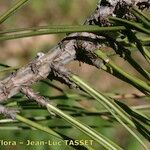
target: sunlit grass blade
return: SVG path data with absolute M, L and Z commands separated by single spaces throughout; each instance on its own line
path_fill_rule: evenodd
M 130 28 L 128 29 L 134 29 L 138 31 L 149 35 L 150 34 L 150 30 L 147 29 L 143 27 L 138 23 L 130 21 L 123 19 L 118 18 L 116 17 L 117 18 L 113 17 L 109 17 L 109 20 L 121 25 L 125 25 L 124 26 L 128 28 L 126 29 Z
M 46 26 L 41 26 L 26 28 L 9 29 L 2 31 L 0 31 L 1 36 L 2 35 L 6 34 L 19 33 L 26 33 L 32 31 L 41 31 L 45 30 L 54 29 L 54 31 L 55 33 L 57 28 L 59 30 L 57 31 L 61 30 L 65 29 L 64 30 L 69 28 L 71 30 L 69 31 L 67 29 L 67 32 L 74 32 L 77 30 L 77 31 L 79 30 L 80 32 L 83 28 L 83 32 L 85 28 L 85 30 L 90 32 L 91 31 L 95 32 L 98 31 L 100 32 L 105 31 L 116 31 L 125 30 L 127 29 L 123 26 L 117 26 L 105 27 L 101 27 L 96 25 L 90 26 L 92 25 L 50 25 Z
M 135 15 L 137 19 L 146 27 L 150 28 L 150 22 L 142 15 L 140 15 L 142 14 L 138 12 L 140 11 L 135 11 L 135 9 L 132 9 L 131 11 L 134 15 L 134 17 Z
M 47 104 L 47 108 L 49 111 L 54 113 L 58 115 L 64 119 L 68 122 L 72 124 L 73 126 L 77 128 L 84 133 L 90 137 L 94 140 L 96 141 L 107 149 L 110 150 L 121 150 L 123 149 L 116 144 L 108 139 L 104 136 L 99 133 L 88 126 L 78 121 L 74 118 L 69 115 L 66 114 L 62 111 L 50 104 Z
M 147 49 L 147 48 L 143 46 L 141 41 L 139 40 L 135 34 L 136 33 L 134 33 L 130 30 L 129 29 L 127 34 L 129 41 L 130 39 L 130 42 L 134 43 L 138 49 L 147 61 L 150 65 L 150 53 Z
M 126 82 L 129 83 L 138 89 L 142 92 L 146 93 L 146 94 L 150 95 L 150 86 L 145 82 L 136 77 L 134 77 L 124 71 L 117 66 L 108 58 L 106 54 L 99 50 L 95 52 L 96 55 L 105 62 L 105 64 L 102 69 L 109 72 L 110 73 L 116 76 Z
M 63 143 L 65 144 L 65 140 L 64 142 L 65 139 L 70 139 L 70 138 L 62 134 L 60 134 L 51 129 L 40 124 L 30 120 L 19 115 L 17 115 L 16 118 L 18 121 L 22 122 L 27 125 L 28 125 L 33 128 L 40 130 L 49 134 L 54 137 L 58 139 Z M 88 150 L 95 150 L 90 146 L 85 146 L 87 145 L 83 146 L 78 146 L 78 148 L 86 148 Z M 68 146 L 70 146 L 69 144 Z
M 148 37 L 142 37 L 144 38 L 139 38 L 141 39 L 137 38 L 140 40 L 143 46 L 150 46 L 150 38 Z
M 0 25 L 2 23 L 13 14 L 16 12 L 14 11 L 16 11 L 21 7 L 28 1 L 30 0 L 21 0 L 15 4 L 13 5 L 15 6 L 13 6 L 3 14 L 0 16 Z
M 150 113 L 150 105 L 141 105 L 139 106 L 135 106 L 133 107 L 134 111 L 138 112 L 139 113 L 145 114 L 145 115 L 149 113 Z
M 61 109 L 61 110 L 66 111 L 67 106 L 68 107 L 67 112 L 71 113 L 72 116 L 72 113 L 74 117 L 78 116 L 77 117 L 81 116 L 82 117 L 89 116 L 89 119 L 91 116 L 91 118 L 95 116 L 99 116 L 103 115 L 108 117 L 112 114 L 110 114 L 110 112 L 104 108 L 100 109 L 102 110 L 96 111 L 88 111 L 84 109 L 81 107 L 78 108 L 78 110 L 75 106 L 74 109 L 72 106 L 70 109 L 70 105 L 66 106 L 65 104 L 65 108 L 64 110 L 62 106 Z M 145 121 L 143 122 L 148 122 L 146 121 L 150 119 L 146 116 L 149 112 L 150 114 L 149 110 L 150 106 L 148 105 L 141 105 L 139 106 L 134 106 L 130 107 L 133 111 L 134 109 L 134 113 L 139 114 L 139 116 L 142 116 Z M 29 118 L 37 122 L 42 121 L 48 121 L 54 119 L 54 118 L 48 115 L 44 115 L 40 116 L 32 117 Z M 11 119 L 1 119 L 0 122 L 0 124 L 6 124 L 8 125 L 10 123 L 14 123 L 19 122 Z M 32 109 L 28 108 L 25 109 L 31 111 L 32 111 Z M 110 119 L 113 119 L 112 117 L 112 115 Z M 44 108 L 45 110 L 47 109 L 45 108 Z M 132 114 L 131 115 L 134 117 Z M 22 107 L 24 107 L 23 105 Z M 60 108 L 59 106 L 58 108 Z M 112 120 L 114 121 L 116 120 Z
M 132 13 L 144 24 L 148 27 L 150 27 L 150 20 L 148 16 L 147 16 L 142 12 L 135 7 L 132 7 L 131 10 Z
M 16 120 L 17 120 L 26 124 L 29 125 L 29 126 L 34 128 L 45 132 L 48 133 L 53 136 L 61 140 L 63 140 L 61 136 L 57 133 L 49 128 L 48 128 L 44 126 L 34 122 L 28 119 L 23 117 L 20 115 L 16 115 Z
M 130 56 L 125 58 L 127 59 L 127 60 L 130 65 L 144 77 L 145 77 L 145 80 L 146 78 L 149 82 L 150 78 L 150 73 L 139 64 Z
M 1 34 L 0 37 L 0 41 L 14 39 L 29 37 L 37 36 L 42 35 L 52 34 L 65 33 L 82 32 L 95 32 L 93 33 L 111 31 L 113 32 L 123 30 L 127 29 L 126 28 L 122 26 L 106 27 L 92 26 L 88 25 L 85 25 L 81 26 L 65 26 L 67 27 L 61 26 L 56 26 L 55 28 L 53 25 L 51 29 L 51 26 L 45 27 L 45 29 L 42 27 L 37 27 L 37 31 L 36 28 L 33 28 L 34 31 L 30 31 L 30 29 L 26 31 L 25 30 L 21 33 L 20 34 L 20 30 L 18 34 L 17 30 L 13 33 L 8 34 L 8 32 L 5 36 L 5 34 Z M 3 31 L 1 32 L 6 32 L 4 31 Z
M 114 101 L 115 100 L 110 99 L 106 97 L 101 93 L 98 92 L 85 83 L 85 82 L 78 77 L 74 75 L 71 75 L 70 79 L 74 82 L 85 91 L 95 99 L 101 104 L 109 111 L 111 109 L 124 118 L 124 120 L 126 120 L 131 126 L 135 127 L 134 123 L 131 120 L 131 119 L 128 114 L 119 107 Z
M 150 80 L 150 73 L 139 64 L 133 57 L 131 53 L 131 47 L 126 47 L 126 45 L 123 45 L 123 42 L 122 44 L 120 40 L 120 42 L 115 40 L 116 39 L 111 38 L 112 41 L 118 45 L 117 47 L 118 47 L 115 51 L 115 53 L 121 57 L 122 58 L 128 61 L 129 64 L 144 77 L 148 80 Z M 146 51 L 143 52 L 143 49 L 141 50 L 142 45 L 140 45 L 140 50 L 144 53 L 142 54 L 147 57 L 147 53 L 144 52 Z M 133 39 L 131 36 L 132 35 L 127 35 L 130 36 L 130 39 L 134 40 Z M 137 49 L 135 45 L 134 46 L 136 49 Z M 129 30 L 128 32 L 130 32 Z M 128 44 L 127 42 L 126 44 Z M 133 44 L 131 45 L 133 46 Z M 109 57 L 109 54 L 108 55 Z
M 132 118 L 118 105 L 111 99 L 108 98 L 103 95 L 103 94 L 96 91 L 84 82 L 81 79 L 74 75 L 71 75 L 70 79 L 74 82 L 81 88 L 85 91 L 92 96 L 108 110 L 127 130 L 141 143 L 146 150 L 148 150 L 148 149 L 142 141 L 136 134 L 136 133 L 131 130 L 127 125 L 125 125 L 124 121 L 134 128 L 136 129 L 136 127 L 133 121 L 132 122 Z
M 145 115 L 140 115 L 140 113 L 137 113 L 135 112 L 130 108 L 126 105 L 118 101 L 115 101 L 121 108 L 131 116 L 132 120 L 134 123 L 136 127 L 136 128 L 142 136 L 143 135 L 148 141 L 150 138 L 150 131 L 148 130 L 150 127 L 150 120 L 149 118 L 144 116 Z
M 140 121 L 144 123 L 149 125 L 150 127 L 150 118 L 147 117 L 143 115 L 140 115 L 140 113 L 135 113 L 137 112 L 133 111 L 134 110 L 123 103 L 121 103 L 121 102 L 116 100 L 115 102 L 125 111 L 131 116 Z
M 46 30 L 51 29 L 55 29 L 59 28 L 63 29 L 64 28 L 65 29 L 69 27 L 73 27 L 68 25 L 67 26 L 65 25 L 50 25 L 48 26 L 40 26 L 34 27 L 22 28 L 10 29 L 6 29 L 2 31 L 0 31 L 1 36 L 3 34 L 19 33 L 22 33 L 20 32 L 24 33 L 32 31 Z
M 118 122 L 124 126 L 129 132 L 131 134 L 135 137 L 144 148 L 145 150 L 149 150 L 149 149 L 144 143 L 142 140 L 142 138 L 141 140 L 138 134 L 135 134 L 137 133 L 133 131 L 132 128 L 131 128 L 122 121 L 116 114 L 112 112 L 112 113 Z

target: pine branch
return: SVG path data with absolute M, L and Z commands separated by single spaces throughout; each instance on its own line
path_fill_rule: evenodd
M 56 46 L 46 54 L 40 53 L 37 54 L 37 57 L 25 66 L 14 72 L 10 75 L 4 79 L 0 81 L 0 102 L 2 102 L 13 96 L 18 93 L 23 86 L 29 86 L 38 81 L 47 78 L 50 73 L 52 73 L 52 64 L 58 65 L 59 66 L 63 66 L 68 63 L 76 59 L 80 61 L 82 61 L 92 65 L 95 64 L 98 66 L 102 63 L 98 61 L 97 60 L 96 56 L 95 56 L 90 53 L 96 49 L 99 49 L 102 45 L 102 43 L 108 44 L 108 40 L 103 35 L 84 32 L 82 33 L 73 33 L 64 38 L 61 42 L 59 42 Z M 127 0 L 115 0 L 117 1 L 109 0 L 103 0 L 98 3 L 97 8 L 93 14 L 86 20 L 85 24 L 90 24 L 88 25 L 96 24 L 100 26 L 111 26 L 111 24 L 108 20 L 108 16 L 115 16 L 123 18 L 132 17 L 132 15 L 128 14 L 128 10 L 131 6 L 135 5 L 142 9 L 143 8 L 147 6 L 149 6 L 149 0 L 139 0 L 135 1 Z M 82 58 L 80 57 L 81 51 L 83 55 L 84 54 Z M 86 58 L 88 59 L 83 59 Z
M 0 105 L 0 114 L 2 114 L 6 117 L 13 119 L 17 118 L 16 117 L 16 114 L 20 111 L 17 110 L 8 108 L 4 106 Z

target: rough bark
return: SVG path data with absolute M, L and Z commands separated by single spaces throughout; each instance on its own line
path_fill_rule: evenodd
M 77 60 L 99 67 L 101 63 L 92 53 L 95 49 L 101 48 L 104 44 L 109 45 L 109 38 L 107 38 L 108 34 L 104 34 L 96 33 L 98 34 L 83 32 L 81 33 L 73 33 L 67 36 L 60 42 L 51 50 L 47 54 L 39 53 L 38 52 L 37 57 L 25 66 L 14 72 L 7 77 L 0 81 L 0 103 L 10 98 L 19 92 L 25 86 L 27 87 L 32 85 L 32 84 L 48 77 L 51 79 L 55 79 L 72 86 L 72 83 L 64 76 L 65 72 L 64 65 L 74 60 Z M 128 12 L 131 6 L 135 5 L 142 9 L 150 5 L 150 0 L 102 0 L 97 4 L 97 8 L 85 22 L 85 24 L 91 25 L 108 26 L 112 25 L 107 18 L 110 16 L 116 16 L 121 18 L 125 18 L 129 19 L 134 17 Z M 62 68 L 61 72 L 59 68 Z M 0 108 L 2 111 L 1 107 Z

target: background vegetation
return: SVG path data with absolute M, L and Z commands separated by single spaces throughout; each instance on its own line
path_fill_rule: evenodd
M 72 115 L 76 118 L 98 131 L 122 147 L 127 150 L 142 150 L 142 147 L 136 139 L 122 127 L 122 125 L 115 121 L 114 117 L 107 113 L 105 108 L 92 98 L 82 93 L 77 94 L 72 90 L 58 82 L 45 80 L 33 85 L 33 89 L 50 98 L 53 102 L 57 104 L 59 108 L 68 114 Z M 95 8 L 97 0 L 54 0 L 56 1 L 48 0 L 43 1 L 39 0 L 33 0 L 31 1 L 3 23 L 0 27 L 0 31 L 16 28 L 24 28 L 47 25 L 76 25 L 83 24 L 85 20 Z M 150 116 L 149 107 L 149 97 L 144 95 L 138 90 L 132 86 L 103 71 L 79 62 L 72 62 L 68 67 L 91 85 L 96 89 L 103 92 L 104 95 L 110 96 L 132 107 L 137 109 L 148 117 Z M 32 59 L 33 59 L 38 51 L 46 52 L 60 41 L 66 34 L 52 34 L 26 38 L 16 39 L 5 41 L 0 41 L 0 63 L 10 66 L 18 67 L 28 63 Z M 19 94 L 17 96 L 10 99 L 9 103 L 5 104 L 11 107 L 19 107 L 21 111 L 21 115 L 45 126 L 47 126 L 56 131 L 74 139 L 91 139 L 84 134 L 59 117 L 54 116 L 50 116 L 46 109 L 38 107 L 36 103 L 28 100 L 23 95 Z M 48 139 L 57 141 L 58 139 L 44 132 L 37 130 L 31 130 L 32 128 L 20 122 L 10 122 L 6 120 L 6 123 L 0 121 L 0 139 L 24 141 L 28 139 L 35 140 L 46 140 Z M 69 150 L 74 149 L 68 146 L 32 146 L 28 147 L 20 145 L 15 146 L 0 146 L 0 149 L 6 150 L 8 149 L 23 150 L 28 148 L 30 150 L 35 149 L 39 150 L 43 149 L 62 150 Z M 134 69 L 124 60 L 116 55 L 112 55 L 111 60 L 121 68 L 132 75 L 140 78 L 145 81 L 144 77 Z M 150 71 L 150 67 L 139 51 L 133 51 L 133 56 L 142 67 L 149 71 Z M 1 14 L 14 4 L 14 1 L 6 0 L 0 0 L 0 14 Z M 6 66 L 2 65 L 0 67 L 1 71 L 0 76 L 1 79 L 10 72 L 4 71 Z M 150 148 L 149 142 L 143 137 L 139 135 L 143 142 Z M 100 145 L 94 142 L 94 149 L 103 149 Z M 111 54 L 114 52 L 110 49 L 106 49 L 105 52 Z M 144 35 L 140 33 L 139 36 L 149 38 L 149 35 Z

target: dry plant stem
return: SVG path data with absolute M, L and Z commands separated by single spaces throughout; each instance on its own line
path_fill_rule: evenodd
M 64 65 L 75 59 L 80 60 L 87 63 L 92 64 L 96 60 L 92 55 L 92 59 L 88 59 L 81 58 L 79 54 L 81 49 L 83 50 L 83 54 L 89 53 L 90 52 L 100 48 L 103 45 L 100 43 L 107 43 L 107 39 L 105 37 L 91 33 L 87 33 L 85 32 L 83 33 L 73 33 L 68 36 L 65 38 L 55 47 L 46 54 L 44 56 L 41 52 L 41 55 L 37 54 L 37 57 L 28 64 L 4 79 L 0 81 L 0 102 L 2 102 L 13 96 L 18 93 L 23 86 L 29 86 L 35 82 L 48 77 L 48 76 L 52 71 L 51 66 L 52 62 L 54 64 L 63 66 Z M 98 3 L 97 8 L 93 14 L 89 17 L 85 23 L 86 24 L 92 25 L 93 24 L 103 26 L 108 26 L 112 25 L 108 22 L 107 17 L 110 16 L 114 16 L 121 17 L 125 18 L 128 14 L 128 7 L 129 7 L 133 5 L 143 6 L 143 2 L 147 2 L 149 5 L 149 1 L 145 0 L 138 0 L 134 1 L 128 0 L 117 0 L 115 1 L 107 0 L 107 4 L 104 0 Z M 97 65 L 101 65 L 99 63 L 99 61 Z M 122 12 L 121 14 L 119 13 Z
M 22 93 L 26 95 L 29 99 L 33 99 L 34 100 L 39 104 L 43 106 L 46 106 L 49 112 L 50 110 L 50 113 L 54 113 L 66 120 L 75 127 L 79 129 L 84 133 L 90 137 L 94 140 L 101 144 L 107 149 L 117 150 L 121 150 L 123 149 L 108 139 L 103 136 L 104 135 L 99 134 L 99 133 L 88 126 L 87 126 L 72 118 L 71 116 L 67 115 L 60 110 L 56 107 L 52 105 L 48 102 L 48 99 L 44 98 L 46 97 L 41 96 L 37 93 L 36 93 L 31 89 L 33 88 L 26 87 L 22 87 L 21 90 Z
M 25 86 L 23 87 L 22 87 L 20 91 L 25 95 L 29 98 L 27 99 L 33 99 L 34 100 L 40 105 L 44 107 L 46 107 L 48 103 L 49 103 L 47 99 L 42 96 L 39 95 L 39 93 L 36 93 L 32 90 L 33 89 Z
M 10 16 L 19 8 L 23 6 L 27 1 L 30 1 L 28 0 L 21 0 L 15 4 L 14 7 L 11 8 L 11 9 L 0 16 L 0 25 L 2 23 Z
M 2 114 L 7 117 L 13 119 L 15 119 L 16 115 L 18 112 L 17 110 L 8 108 L 4 106 L 0 105 L 0 114 Z

